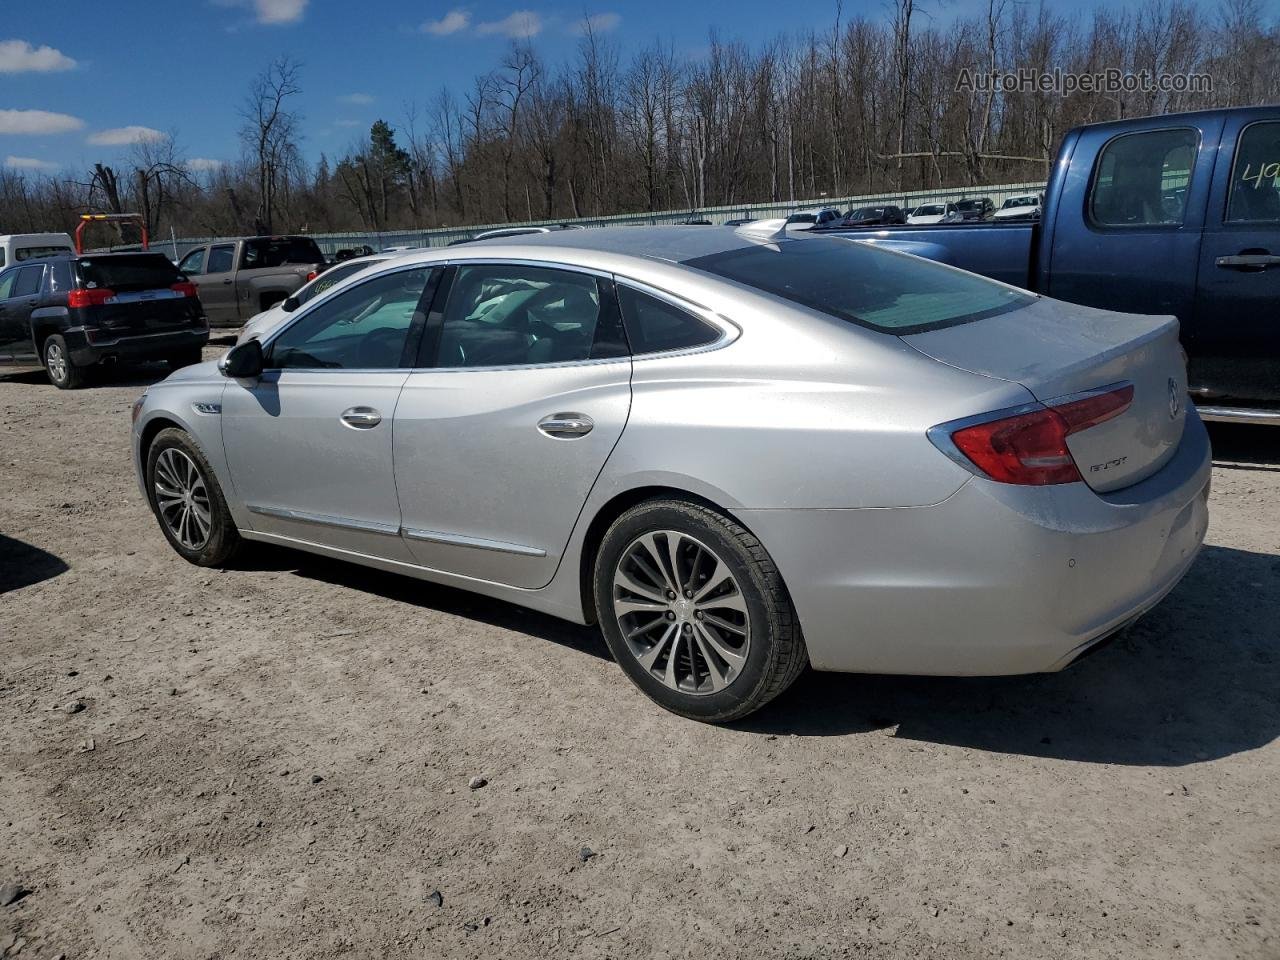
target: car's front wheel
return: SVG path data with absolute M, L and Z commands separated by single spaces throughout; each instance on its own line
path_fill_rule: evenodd
M 167 428 L 156 435 L 147 453 L 146 476 L 148 500 L 163 532 L 173 548 L 189 562 L 203 566 L 219 566 L 231 560 L 241 547 L 242 541 L 213 472 L 203 454 L 186 432 L 177 428 Z
M 677 714 L 707 722 L 729 722 L 755 711 L 787 689 L 807 664 L 807 655 L 795 612 L 779 572 L 761 543 L 737 522 L 706 506 L 677 500 L 651 500 L 626 510 L 606 531 L 597 554 L 594 575 L 595 604 L 600 626 L 613 656 L 630 678 L 653 700 Z

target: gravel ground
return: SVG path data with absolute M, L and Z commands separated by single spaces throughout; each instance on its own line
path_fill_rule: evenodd
M 238 569 L 214 573 L 187 565 L 169 549 L 140 497 L 128 461 L 128 405 L 161 367 L 119 372 L 88 390 L 59 393 L 37 374 L 0 377 L 0 904 L 30 891 L 0 910 L 0 951 L 45 958 L 379 957 L 747 957 L 1280 957 L 1280 430 L 1218 430 L 1209 545 L 1181 587 L 1117 643 L 1062 674 L 994 680 L 910 679 L 809 674 L 770 708 L 731 729 L 702 726 L 664 713 L 631 688 L 593 631 L 448 589 L 283 551 L 256 549 Z

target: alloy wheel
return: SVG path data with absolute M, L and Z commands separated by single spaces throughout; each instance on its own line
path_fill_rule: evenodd
M 209 496 L 205 481 L 194 461 L 180 449 L 169 446 L 159 454 L 155 463 L 153 482 L 157 509 L 168 530 L 181 545 L 191 550 L 200 550 L 208 541 L 212 527 L 212 521 Z
M 720 692 L 734 682 L 745 668 L 750 642 L 750 621 L 745 597 L 728 565 L 706 544 L 680 531 L 663 530 L 642 534 L 623 552 L 613 575 L 613 609 L 625 645 L 647 672 L 668 687 L 684 694 L 703 695 Z
M 60 382 L 65 381 L 68 370 L 68 359 L 60 344 L 55 341 L 47 343 L 45 353 L 46 367 L 50 375 L 55 381 Z

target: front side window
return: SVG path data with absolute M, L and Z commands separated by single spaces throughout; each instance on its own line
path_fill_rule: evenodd
M 638 291 L 623 284 L 618 285 L 618 297 L 633 354 L 641 354 L 690 349 L 714 342 L 720 335 L 720 331 L 690 313 L 656 297 Z
M 520 265 L 486 264 L 458 267 L 446 304 L 436 366 L 447 368 L 525 365 L 572 362 L 625 355 L 626 345 L 604 282 L 591 275 L 562 270 Z
M 342 369 L 393 369 L 400 366 L 409 333 L 415 321 L 424 323 L 421 302 L 431 268 L 423 267 L 376 276 L 356 285 L 317 305 L 282 332 L 271 344 L 266 365 L 273 368 Z
M 1249 125 L 1241 132 L 1236 149 L 1226 217 L 1227 222 L 1280 222 L 1280 122 L 1257 122 Z
M 1036 301 L 1034 296 L 981 277 L 935 263 L 857 242 L 816 237 L 773 244 L 757 244 L 687 261 L 683 265 L 711 273 L 841 319 L 887 333 L 901 335 L 950 326 L 1020 309 Z
M 206 273 L 213 274 L 230 272 L 233 268 L 234 252 L 234 245 L 229 244 L 216 246 L 210 248 Z
M 1184 221 L 1190 179 L 1198 147 L 1198 132 L 1190 127 L 1122 135 L 1110 141 L 1103 149 L 1098 160 L 1089 199 L 1091 221 L 1100 226 L 1178 226 Z
M 185 276 L 196 276 L 203 272 L 205 256 L 205 248 L 200 248 L 190 253 L 185 257 L 181 261 L 178 268 Z

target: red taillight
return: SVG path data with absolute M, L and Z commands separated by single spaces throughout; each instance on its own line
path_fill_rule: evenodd
M 1132 404 L 1133 386 L 1126 387 L 1052 407 L 1046 407 L 961 428 L 949 435 L 955 447 L 987 476 L 998 482 L 1027 485 L 1045 485 L 1075 482 L 1082 478 L 1066 443 L 1068 436 L 1098 425 L 1119 415 Z
M 188 281 L 182 281 L 171 285 L 170 289 L 184 297 L 195 297 L 199 294 L 195 283 Z
M 318 271 L 312 270 L 306 276 L 306 281 L 309 282 L 315 279 L 319 275 Z
M 102 305 L 115 296 L 115 291 L 105 288 L 91 288 L 87 289 L 72 289 L 68 295 L 68 306 L 74 308 L 81 308 Z

